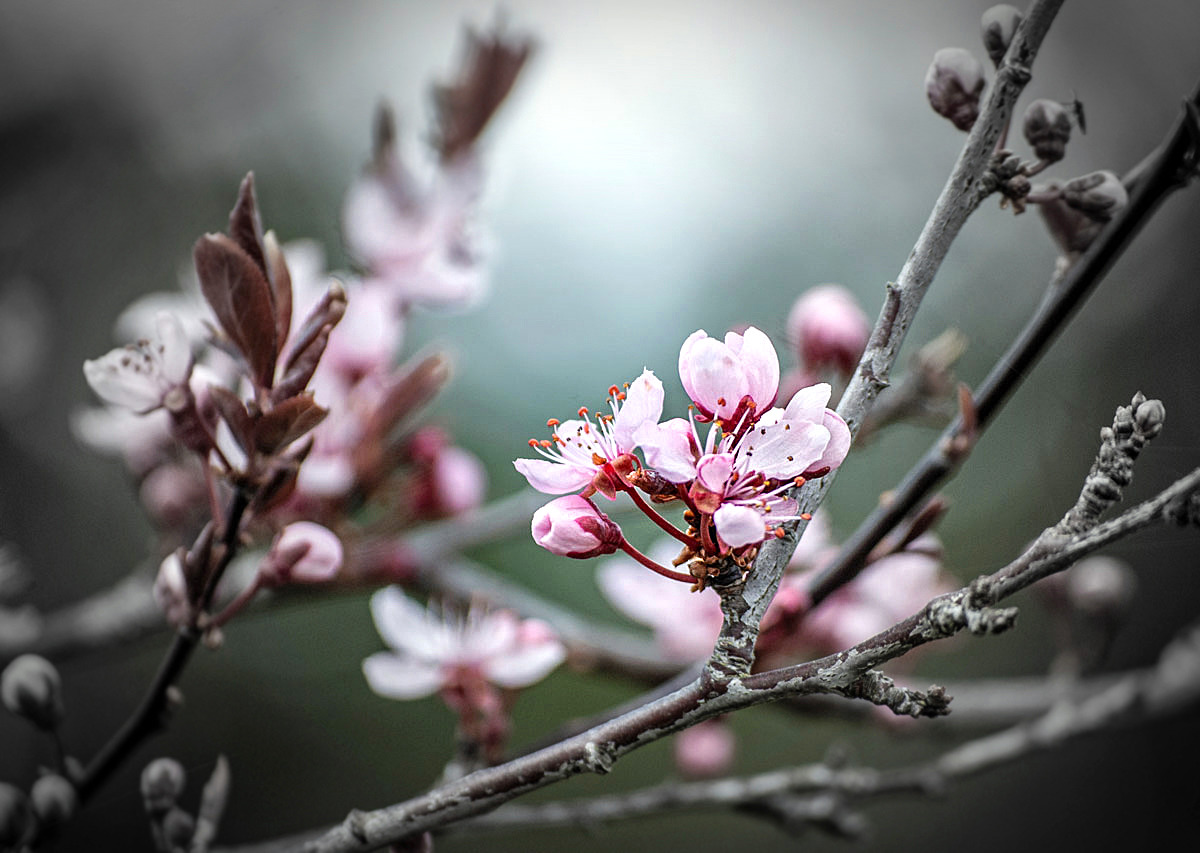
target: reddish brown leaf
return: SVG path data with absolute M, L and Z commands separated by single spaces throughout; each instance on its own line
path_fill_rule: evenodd
M 450 367 L 447 359 L 438 353 L 424 359 L 409 369 L 402 375 L 391 381 L 380 404 L 372 414 L 365 431 L 368 439 L 383 442 L 403 420 L 414 414 L 431 400 L 450 378 Z
M 238 199 L 230 214 L 228 231 L 230 236 L 252 259 L 263 273 L 264 277 L 268 276 L 268 268 L 263 242 L 263 233 L 255 195 L 253 172 L 249 172 L 244 178 L 239 188 Z
M 505 36 L 498 27 L 495 31 L 482 35 L 470 29 L 466 31 L 467 45 L 458 80 L 452 83 L 435 86 L 432 92 L 436 117 L 435 143 L 443 160 L 450 160 L 473 145 L 508 94 L 533 49 L 533 41 Z
M 214 385 L 209 388 L 210 396 L 220 415 L 229 427 L 234 438 L 243 451 L 249 455 L 252 451 L 254 426 L 250 415 L 241 399 L 235 393 L 223 387 Z
M 272 400 L 277 403 L 302 392 L 306 388 L 316 369 L 327 345 L 331 327 L 327 326 L 299 352 L 292 352 L 288 359 L 288 365 L 279 381 L 272 390 L 271 395 Z
M 288 399 L 260 417 L 255 428 L 255 444 L 258 450 L 265 454 L 272 454 L 299 438 L 319 424 L 329 412 L 314 402 L 311 391 Z
M 267 265 L 268 278 L 273 292 L 276 323 L 276 336 L 277 344 L 280 349 L 285 345 L 289 334 L 293 307 L 293 296 L 291 279 L 286 260 L 273 231 L 267 231 L 263 243 Z
M 263 272 L 250 256 L 230 238 L 222 234 L 207 234 L 198 240 L 194 248 L 194 260 L 202 291 L 225 333 L 241 352 L 250 368 L 252 378 L 258 387 L 271 388 L 277 351 L 275 316 L 270 287 Z

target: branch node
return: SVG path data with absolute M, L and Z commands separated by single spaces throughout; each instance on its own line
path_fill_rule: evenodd
M 602 775 L 606 774 L 611 771 L 615 760 L 612 745 L 603 745 L 590 740 L 584 747 L 583 763 L 589 771 Z

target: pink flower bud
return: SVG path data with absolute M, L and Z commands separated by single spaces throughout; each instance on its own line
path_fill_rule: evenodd
M 681 772 L 689 777 L 709 777 L 718 775 L 728 769 L 733 760 L 735 752 L 735 739 L 728 726 L 716 720 L 708 720 L 684 730 L 677 735 L 675 741 L 675 761 Z
M 536 511 L 533 517 L 531 527 L 534 540 L 542 547 L 554 554 L 582 559 L 615 552 L 623 539 L 620 529 L 609 517 L 602 513 L 588 500 L 578 495 L 568 495 L 553 500 Z
M 852 373 L 866 344 L 870 331 L 869 320 L 849 290 L 838 284 L 824 284 L 809 289 L 796 300 L 788 316 L 787 331 L 800 363 L 806 370 L 815 372 L 827 367 L 836 368 L 843 376 Z
M 697 330 L 685 340 L 679 355 L 679 371 L 681 383 L 704 419 L 715 419 L 734 424 L 745 410 L 744 399 L 753 404 L 751 419 L 769 409 L 777 398 L 780 371 L 778 357 L 768 337 L 755 327 L 747 327 L 744 333 L 728 332 L 723 341 L 708 337 L 704 330 Z
M 341 568 L 343 560 L 342 544 L 336 535 L 321 525 L 306 520 L 288 524 L 275 540 L 259 569 L 259 578 L 263 584 L 269 586 L 287 583 L 320 583 L 332 580 Z
M 985 84 L 982 65 L 971 53 L 961 48 L 943 48 L 936 53 L 925 79 L 926 90 L 929 101 L 935 112 L 951 121 L 959 130 L 969 131 L 977 118 L 980 96 Z

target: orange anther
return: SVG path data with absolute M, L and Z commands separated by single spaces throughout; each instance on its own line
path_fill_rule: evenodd
M 610 396 L 619 394 L 620 389 L 615 383 L 609 387 L 608 392 Z
M 802 476 L 798 476 L 794 478 L 794 485 L 797 487 L 801 487 L 806 483 L 806 479 Z
M 551 447 L 552 443 L 550 440 L 542 440 L 539 442 L 541 447 L 546 448 Z
M 781 528 L 774 528 L 773 535 L 777 538 L 783 539 L 785 535 L 785 531 Z
M 800 518 L 806 522 L 812 520 L 812 514 L 806 512 L 800 514 Z
M 585 417 L 588 415 L 588 411 L 587 407 L 580 407 L 577 413 L 579 417 Z
M 529 447 L 535 447 L 539 446 L 538 440 L 532 438 L 528 440 Z
M 617 399 L 620 401 L 624 401 L 626 398 L 626 393 L 622 391 L 617 394 Z
M 557 427 L 561 422 L 555 418 L 551 418 L 547 420 L 547 426 L 551 428 Z

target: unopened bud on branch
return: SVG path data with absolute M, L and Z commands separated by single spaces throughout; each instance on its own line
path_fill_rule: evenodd
M 37 814 L 41 827 L 48 830 L 56 829 L 66 823 L 74 814 L 78 804 L 78 799 L 74 786 L 63 776 L 51 773 L 41 776 L 33 785 L 30 796 L 34 812 Z
M 1062 196 L 1067 205 L 1097 222 L 1108 222 L 1127 204 L 1128 194 L 1120 180 L 1112 171 L 1102 170 L 1079 177 L 1067 182 L 1062 188 Z
M 1082 560 L 1067 572 L 1066 593 L 1071 604 L 1076 610 L 1094 617 L 1110 620 L 1120 619 L 1125 615 L 1134 597 L 1136 582 L 1132 569 L 1123 561 L 1107 556 L 1092 556 Z
M 31 721 L 40 728 L 51 731 L 58 726 L 65 714 L 61 689 L 61 680 L 55 666 L 39 655 L 27 654 L 19 657 L 11 662 L 0 677 L 0 698 L 8 710 Z
M 553 500 L 539 509 L 534 514 L 531 527 L 534 540 L 545 549 L 557 555 L 583 559 L 615 552 L 623 540 L 619 526 L 593 505 L 589 500 L 578 495 L 568 495 Z
M 341 568 L 343 561 L 343 548 L 340 540 L 334 533 L 323 526 L 310 521 L 300 521 L 287 525 L 275 540 L 259 569 L 260 580 L 266 585 L 271 586 L 287 583 L 317 583 L 331 581 Z
M 1049 163 L 1057 162 L 1063 158 L 1071 133 L 1071 122 L 1067 109 L 1060 103 L 1046 99 L 1039 99 L 1030 104 L 1024 114 L 1024 136 L 1038 158 Z
M 141 791 L 147 813 L 151 815 L 163 815 L 172 808 L 183 791 L 186 783 L 186 775 L 181 763 L 170 758 L 159 758 L 146 765 L 141 777 Z
M 31 812 L 28 800 L 25 793 L 11 784 L 0 782 L 0 849 L 6 850 L 13 849 L 24 839 L 31 821 Z
M 925 82 L 928 99 L 935 112 L 949 120 L 960 130 L 969 131 L 977 118 L 980 97 L 985 83 L 982 65 L 969 51 L 961 48 L 943 48 L 937 52 L 926 76 Z
M 981 20 L 981 34 L 983 43 L 988 54 L 994 65 L 999 66 L 1023 17 L 1019 9 L 1007 4 L 1001 4 L 992 7 L 985 11 Z

